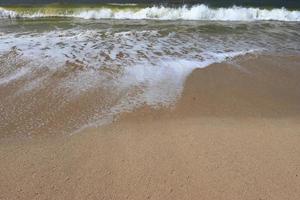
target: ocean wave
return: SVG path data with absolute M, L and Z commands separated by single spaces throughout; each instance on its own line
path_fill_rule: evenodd
M 5 9 L 0 7 L 0 19 L 3 18 L 16 18 L 18 14 L 14 11 Z
M 202 4 L 190 7 L 184 6 L 177 8 L 172 8 L 161 6 L 157 6 L 142 8 L 124 8 L 120 7 L 115 9 L 115 8 L 104 7 L 100 8 L 92 8 L 66 9 L 64 13 L 59 8 L 59 12 L 52 8 L 51 12 L 43 10 L 43 9 L 31 11 L 21 10 L 23 11 L 16 11 L 0 8 L 0 18 L 28 18 L 51 17 L 70 17 L 88 19 L 141 19 L 164 20 L 190 20 L 235 21 L 249 21 L 264 20 L 287 21 L 300 21 L 300 11 L 291 11 L 284 8 L 269 9 L 253 8 L 249 8 L 234 6 L 230 8 L 211 8 Z

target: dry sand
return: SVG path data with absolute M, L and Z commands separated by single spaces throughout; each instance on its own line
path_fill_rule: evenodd
M 164 200 L 187 199 L 223 199 L 233 200 L 237 199 L 278 200 L 288 199 L 297 200 L 300 196 L 300 56 L 247 56 L 230 63 L 216 64 L 204 69 L 195 70 L 186 82 L 183 94 L 174 107 L 157 110 L 145 107 L 131 113 L 125 113 L 114 123 L 103 127 L 91 129 L 72 135 L 59 135 L 26 137 L 0 138 L 0 199 L 138 199 L 160 199 Z

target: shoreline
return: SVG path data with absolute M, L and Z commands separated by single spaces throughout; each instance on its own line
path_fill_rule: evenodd
M 215 64 L 205 68 L 195 70 L 186 81 L 182 95 L 173 108 L 154 109 L 147 107 L 141 108 L 131 113 L 123 113 L 114 123 L 97 128 L 89 128 L 78 134 L 68 135 L 33 136 L 29 139 L 15 138 L 10 140 L 0 139 L 0 199 L 182 199 L 281 199 L 298 199 L 300 192 L 300 105 L 300 92 L 297 88 L 300 84 L 300 57 L 249 56 L 237 58 L 235 62 Z

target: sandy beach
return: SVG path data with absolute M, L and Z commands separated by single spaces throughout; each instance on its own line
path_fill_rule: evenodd
M 183 92 L 175 105 L 167 108 L 154 109 L 146 106 L 133 112 L 123 113 L 110 124 L 94 128 L 89 128 L 75 134 L 59 134 L 15 135 L 10 137 L 2 132 L 0 138 L 0 200 L 25 199 L 140 199 L 183 200 L 187 199 L 260 200 L 297 200 L 300 196 L 300 78 L 300 56 L 263 56 L 247 55 L 236 58 L 231 62 L 215 64 L 203 69 L 196 69 L 186 80 Z

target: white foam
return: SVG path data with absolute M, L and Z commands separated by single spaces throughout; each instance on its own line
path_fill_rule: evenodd
M 17 13 L 13 11 L 5 9 L 0 7 L 0 19 L 3 18 L 16 18 L 17 17 Z
M 243 21 L 266 20 L 293 21 L 300 21 L 300 11 L 289 11 L 284 8 L 271 10 L 255 8 L 246 8 L 240 7 L 224 8 L 212 9 L 205 5 L 198 5 L 190 8 L 184 7 L 179 8 L 157 7 L 156 6 L 147 8 L 141 9 L 137 11 L 114 11 L 110 9 L 103 9 L 97 10 L 83 11 L 79 13 L 74 14 L 73 17 L 77 17 L 87 19 L 101 19 L 105 18 L 126 19 L 146 19 L 169 20 L 208 20 L 231 21 Z
M 75 10 L 73 14 L 67 13 L 66 14 L 51 12 L 53 13 L 45 13 L 41 11 L 29 14 L 27 13 L 19 13 L 1 8 L 0 9 L 0 18 L 5 18 L 9 17 L 13 18 L 18 17 L 30 18 L 43 17 L 73 17 L 87 19 L 144 19 L 167 20 L 206 20 L 229 21 L 245 21 L 266 20 L 289 21 L 300 21 L 300 11 L 291 11 L 284 8 L 267 9 L 239 7 L 235 6 L 228 8 L 211 8 L 202 4 L 189 7 L 184 6 L 177 8 L 173 8 L 161 6 L 160 7 L 156 6 L 143 8 L 135 8 L 117 9 L 105 8 L 83 9 Z
M 29 72 L 31 70 L 28 68 L 22 68 L 18 70 L 17 70 L 14 72 L 2 78 L 0 78 L 0 85 L 7 84 L 15 80 L 18 80 L 19 79 Z
M 61 104 L 78 98 L 87 92 L 96 91 L 101 91 L 108 101 L 107 106 L 105 101 L 95 105 L 87 106 L 93 112 L 82 110 L 81 120 L 70 116 L 70 130 L 79 129 L 86 126 L 96 126 L 111 122 L 114 117 L 123 112 L 131 111 L 145 105 L 153 107 L 172 106 L 181 95 L 186 77 L 196 68 L 202 68 L 216 62 L 220 62 L 248 52 L 248 47 L 243 46 L 243 51 L 237 50 L 228 52 L 228 48 L 208 44 L 196 37 L 189 38 L 187 43 L 179 40 L 175 34 L 162 34 L 157 30 L 139 30 L 112 32 L 105 30 L 85 30 L 75 28 L 64 30 L 59 30 L 18 35 L 9 33 L 0 37 L 0 56 L 2 52 L 17 51 L 16 55 L 12 53 L 12 60 L 23 60 L 25 65 L 18 70 L 12 69 L 13 72 L 0 79 L 0 85 L 16 81 L 26 75 L 24 86 L 20 88 L 13 98 L 18 98 L 25 93 L 33 93 L 44 88 L 51 87 L 55 84 L 49 95 L 59 95 L 61 101 L 52 106 L 57 110 L 48 112 L 53 112 L 54 118 Z M 9 61 L 4 67 L 12 67 Z M 222 45 L 218 39 L 214 44 Z M 206 49 L 207 45 L 215 47 Z

